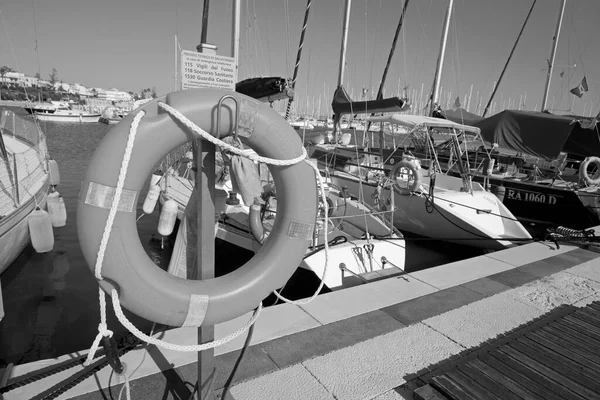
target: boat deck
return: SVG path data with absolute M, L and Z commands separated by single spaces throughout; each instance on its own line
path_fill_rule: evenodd
M 236 399 L 371 399 L 383 400 L 411 398 L 419 385 L 425 385 L 430 373 L 448 360 L 455 363 L 482 345 L 498 337 L 503 338 L 525 323 L 540 324 L 544 315 L 563 306 L 581 307 L 600 299 L 600 252 L 578 246 L 537 242 L 482 256 L 322 295 L 309 304 L 302 306 L 283 304 L 265 309 L 256 323 L 253 338 L 233 382 L 230 394 Z M 131 375 L 132 399 L 187 398 L 197 378 L 197 354 L 177 352 L 150 347 L 132 350 L 122 357 Z M 105 367 L 57 398 L 95 399 L 118 398 L 123 380 Z M 230 373 L 245 339 L 243 335 L 215 350 L 217 372 L 213 387 L 220 393 Z M 78 366 L 3 394 L 5 399 L 30 398 L 82 369 Z M 586 348 L 590 369 L 600 358 L 600 349 L 589 333 L 574 333 L 571 326 L 541 327 L 546 331 L 569 331 L 560 338 Z M 14 367 L 8 383 L 18 381 L 18 376 L 76 357 L 82 353 Z M 179 328 L 161 333 L 161 339 L 181 344 L 193 344 L 197 337 L 195 328 Z M 215 337 L 220 338 L 244 324 L 250 318 L 249 314 L 215 327 Z M 589 325 L 595 305 L 588 309 L 569 316 Z M 574 378 L 587 375 L 580 369 L 573 369 L 569 374 Z M 569 388 L 559 380 L 554 386 Z M 504 358 L 515 354 L 510 348 Z M 530 345 L 526 341 L 516 351 Z M 555 374 L 546 378 L 555 381 Z M 587 390 L 596 390 L 582 383 Z

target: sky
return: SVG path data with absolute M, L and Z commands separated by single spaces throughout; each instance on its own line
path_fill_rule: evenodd
M 64 82 L 136 92 L 154 87 L 159 95 L 175 90 L 175 36 L 183 50 L 194 50 L 200 41 L 203 0 L 0 0 L 0 63 L 29 75 L 39 72 L 46 79 L 54 67 Z M 532 2 L 528 0 L 455 0 L 443 68 L 441 104 L 451 106 L 458 95 L 461 105 L 482 111 L 492 92 Z M 598 115 L 600 107 L 600 0 L 567 0 L 546 107 L 557 114 Z M 241 0 L 241 34 L 238 80 L 259 76 L 292 77 L 307 0 Z M 296 103 L 301 111 L 331 114 L 331 101 L 338 78 L 344 0 L 313 0 L 296 85 Z M 385 87 L 386 95 L 394 95 L 406 87 L 408 96 L 416 103 L 431 90 L 448 0 L 410 0 Z M 369 99 L 376 94 L 402 8 L 401 0 L 353 0 L 343 85 L 355 99 L 360 99 L 364 88 Z M 561 0 L 539 0 L 536 5 L 495 96 L 494 112 L 509 108 L 540 109 L 550 52 Z M 207 41 L 218 46 L 218 55 L 231 56 L 232 0 L 213 0 L 210 4 Z M 577 86 L 585 75 L 590 90 L 580 99 L 569 93 L 569 89 Z M 285 102 L 278 102 L 277 107 L 285 108 Z

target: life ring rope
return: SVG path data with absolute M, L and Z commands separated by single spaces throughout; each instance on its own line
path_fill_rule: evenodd
M 199 127 L 176 109 L 165 103 L 158 102 L 158 106 L 162 108 L 187 127 L 204 139 L 237 155 L 245 157 L 255 162 L 281 166 L 293 165 L 307 159 L 307 150 L 302 146 L 302 154 L 295 158 L 287 160 L 281 160 L 264 157 L 254 154 L 250 154 L 241 149 L 231 145 L 219 139 L 214 137 Z
M 135 115 L 130 127 L 129 133 L 113 199 L 105 226 L 97 255 L 94 272 L 97 280 L 103 280 L 101 272 L 105 253 L 116 214 L 118 210 L 137 131 L 141 120 L 146 112 L 142 110 Z M 200 351 L 216 347 L 230 341 L 249 329 L 259 316 L 262 309 L 262 301 L 258 306 L 249 321 L 242 327 L 236 331 L 220 339 L 197 345 L 180 345 L 167 342 L 146 335 L 134 326 L 123 313 L 120 304 L 118 292 L 112 288 L 111 295 L 114 311 L 120 323 L 140 340 L 174 351 Z M 302 146 L 302 155 L 293 159 L 283 160 L 278 160 L 247 153 L 214 137 L 199 127 L 174 108 L 159 101 L 158 106 L 162 108 L 201 137 L 218 146 L 223 147 L 235 154 L 248 158 L 254 161 L 281 166 L 292 165 L 304 161 L 314 170 L 320 188 L 324 188 L 324 182 L 318 169 L 307 157 L 306 149 Z M 106 303 L 106 293 L 99 286 L 100 322 L 98 328 L 98 333 L 91 346 L 84 365 L 90 365 L 103 337 L 112 337 L 113 333 L 107 328 Z M 303 300 L 293 301 L 282 296 L 276 290 L 272 292 L 281 300 L 291 304 L 300 305 L 308 304 L 316 298 L 324 286 L 324 278 L 327 272 L 329 247 L 328 242 L 328 233 L 326 228 L 324 235 L 325 264 L 322 278 L 318 288 L 311 297 Z M 328 217 L 329 207 L 323 190 L 319 190 L 320 194 L 325 206 L 325 223 L 328 224 Z

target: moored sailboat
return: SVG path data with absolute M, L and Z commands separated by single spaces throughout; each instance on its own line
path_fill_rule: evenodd
M 422 176 L 419 160 L 409 154 L 404 154 L 401 147 L 397 147 L 394 140 L 392 150 L 385 149 L 384 130 L 380 129 L 379 148 L 372 143 L 365 148 L 359 144 L 368 137 L 354 138 L 354 144 L 322 144 L 310 147 L 311 157 L 317 158 L 326 176 L 337 185 L 347 187 L 350 192 L 374 203 L 394 201 L 396 206 L 394 221 L 396 227 L 407 232 L 433 238 L 457 242 L 490 249 L 502 249 L 532 238 L 529 234 L 501 202 L 492 194 L 487 192 L 478 184 L 473 184 L 465 174 L 461 179 L 442 174 L 439 165 L 433 164 L 426 176 Z M 426 162 L 437 160 L 429 129 L 441 128 L 455 138 L 460 132 L 477 129 L 434 118 L 397 114 L 390 116 L 372 117 L 370 121 L 402 126 L 409 131 L 413 138 L 420 140 L 430 156 Z M 365 113 L 404 111 L 407 107 L 401 99 L 377 99 L 370 102 L 351 102 L 347 96 L 339 98 L 345 92 L 342 87 L 350 1 L 347 1 L 338 83 L 333 105 L 337 124 L 342 114 L 359 110 Z M 437 99 L 450 18 L 453 4 L 450 0 L 447 9 L 436 73 L 432 98 L 432 111 L 437 103 Z M 380 198 L 381 186 L 386 179 L 396 180 L 398 174 L 409 178 L 404 188 L 394 187 L 387 199 Z M 458 146 L 455 150 L 458 157 L 462 157 L 462 151 Z M 395 155 L 399 160 L 384 156 L 387 152 Z

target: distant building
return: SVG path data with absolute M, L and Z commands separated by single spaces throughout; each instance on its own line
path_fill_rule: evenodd
M 54 90 L 66 92 L 71 93 L 71 85 L 67 84 L 69 83 L 58 82 L 54 84 Z
M 15 85 L 27 87 L 33 87 L 37 81 L 37 78 L 30 77 L 26 76 L 22 73 L 16 72 L 7 72 L 4 77 L 0 78 L 4 84 Z
M 100 89 L 96 89 L 98 99 L 101 99 L 116 102 L 127 101 L 131 101 L 132 97 L 129 93 L 121 91 L 117 89 L 113 88 L 113 89 L 106 90 Z
M 84 86 L 78 83 L 73 83 L 75 84 L 70 85 L 70 93 L 79 95 L 81 97 L 90 97 L 93 95 L 92 94 L 91 90 Z

